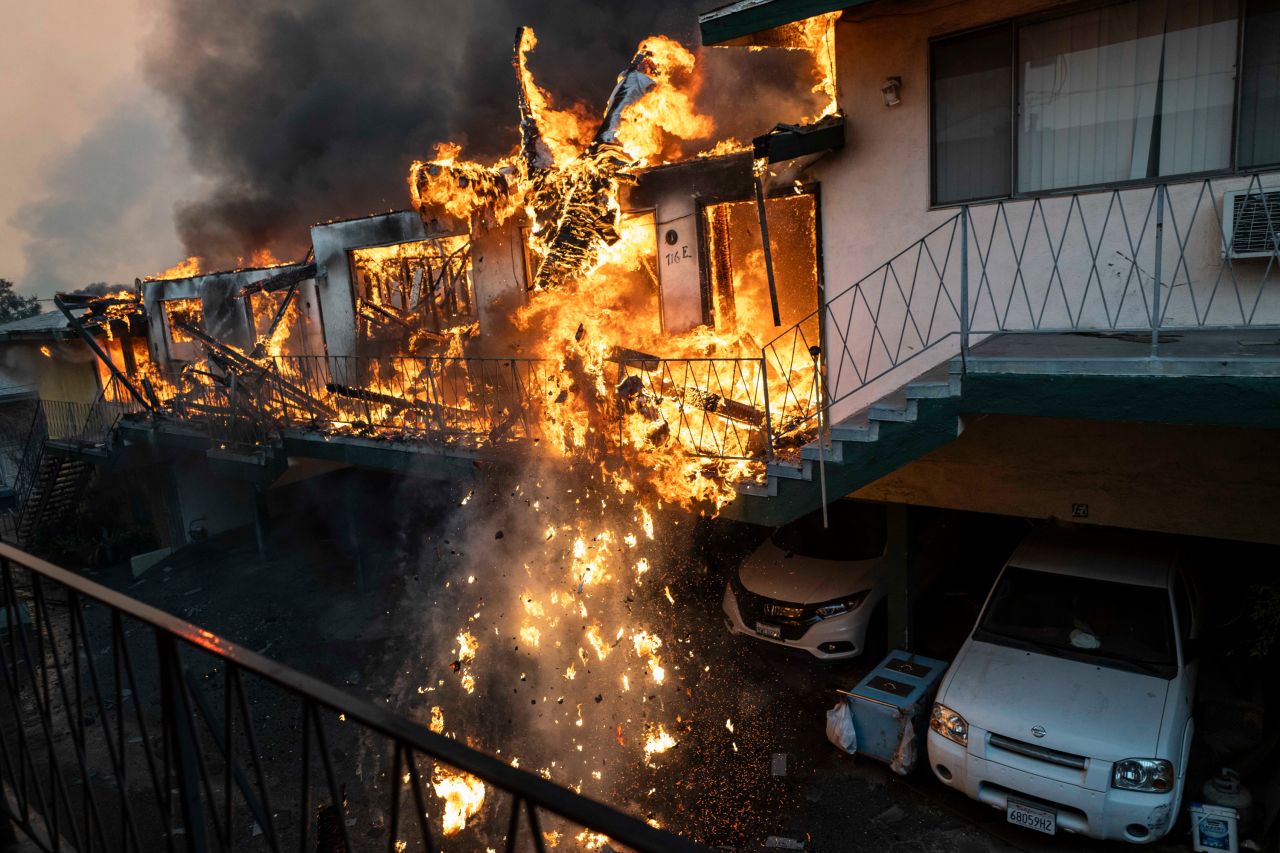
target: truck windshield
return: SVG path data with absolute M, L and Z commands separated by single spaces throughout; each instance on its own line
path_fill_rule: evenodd
M 886 513 L 883 505 L 845 500 L 837 500 L 828 506 L 829 527 L 823 527 L 821 510 L 810 514 L 777 529 L 772 537 L 773 543 L 783 551 L 809 558 L 838 561 L 854 561 L 874 559 L 883 555 L 886 543 Z
M 1171 677 L 1176 670 L 1171 611 L 1167 589 L 1010 567 L 1005 570 L 975 633 L 976 639 L 1033 647 L 1045 652 L 1101 665 Z

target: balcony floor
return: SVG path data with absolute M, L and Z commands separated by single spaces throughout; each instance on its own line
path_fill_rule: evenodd
M 1039 333 L 1005 333 L 974 343 L 966 365 L 969 373 L 1149 376 L 1234 376 L 1280 377 L 1280 329 L 1197 329 L 1162 331 L 1156 358 L 1152 357 L 1149 333 L 1101 332 Z M 961 363 L 957 358 L 951 365 L 952 373 L 959 373 Z

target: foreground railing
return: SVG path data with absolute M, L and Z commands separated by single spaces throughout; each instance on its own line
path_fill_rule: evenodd
M 696 851 L 705 849 L 470 748 L 452 739 L 236 645 L 223 638 L 10 547 L 0 544 L 0 770 L 9 817 L 43 850 L 295 850 L 312 851 L 483 849 L 544 849 L 544 831 L 568 824 L 602 834 L 636 851 Z M 452 841 L 443 832 L 442 780 L 459 774 L 470 784 L 483 784 L 486 796 Z
M 811 435 L 821 413 L 838 421 L 888 394 L 916 375 L 968 350 L 973 343 L 989 335 L 1012 332 L 1136 333 L 1151 345 L 1143 353 L 1158 358 L 1161 331 L 1280 327 L 1280 191 L 1257 175 L 965 206 L 879 267 L 826 299 L 826 304 L 762 348 L 775 402 L 785 398 L 797 416 L 770 437 L 772 447 L 781 448 L 798 435 Z M 824 362 L 824 382 L 815 385 L 810 374 L 816 359 Z

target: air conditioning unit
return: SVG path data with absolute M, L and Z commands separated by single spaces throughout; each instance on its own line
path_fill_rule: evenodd
M 1254 188 L 1246 190 L 1228 191 L 1224 195 L 1222 254 L 1224 258 L 1238 259 L 1275 257 L 1280 250 L 1280 188 Z

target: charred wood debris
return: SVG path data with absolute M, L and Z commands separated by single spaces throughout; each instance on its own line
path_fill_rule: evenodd
M 170 323 L 199 344 L 209 368 L 187 363 L 165 399 L 147 373 L 126 375 L 96 340 L 95 327 L 146 335 L 148 319 L 138 280 L 133 291 L 107 295 L 59 294 L 54 303 L 130 396 L 153 419 L 213 419 L 245 425 L 242 434 L 259 437 L 275 434 L 285 423 L 330 433 L 403 440 L 476 430 L 452 426 L 486 416 L 488 442 L 498 442 L 529 417 L 528 404 L 559 406 L 586 384 L 568 354 L 561 366 L 571 382 L 553 395 L 522 388 L 518 377 L 504 387 L 466 389 L 470 395 L 506 397 L 505 402 L 476 406 L 477 399 L 463 400 L 464 406 L 447 404 L 436 391 L 429 356 L 419 374 L 400 378 L 404 396 L 327 378 L 317 382 L 287 378 L 262 346 L 284 320 L 302 282 L 316 277 L 318 268 L 309 255 L 305 262 L 243 287 L 237 297 L 284 292 L 267 331 L 248 354 L 217 339 L 182 317 L 170 316 Z M 638 51 L 617 79 L 596 132 L 587 149 L 566 165 L 556 167 L 531 105 L 527 67 L 528 31 L 520 28 L 512 55 L 519 82 L 520 165 L 531 189 L 525 200 L 533 213 L 531 239 L 543 249 L 530 288 L 536 290 L 559 286 L 592 266 L 600 249 L 619 241 L 617 198 L 618 184 L 636 182 L 635 167 L 617 140 L 624 112 L 656 85 L 646 72 L 653 57 L 648 51 Z M 665 422 L 660 405 L 664 398 L 678 400 L 681 408 L 718 416 L 753 431 L 761 442 L 768 417 L 764 410 L 665 374 L 661 357 L 616 346 L 610 359 L 620 367 L 613 405 L 620 414 L 635 410 L 658 424 L 647 438 L 656 447 L 669 440 L 672 425 Z M 447 170 L 455 184 L 488 203 L 500 203 L 514 191 L 508 170 L 457 162 L 420 164 L 411 177 L 422 197 L 424 187 Z M 394 325 L 410 331 L 408 316 L 427 302 L 436 307 L 423 285 L 402 312 L 364 299 L 357 300 L 357 316 L 377 326 Z M 329 399 L 385 407 L 384 420 L 398 420 L 395 427 L 344 417 L 319 392 Z M 415 327 L 411 330 L 429 344 L 444 344 L 450 336 Z M 439 273 L 446 284 L 452 256 Z M 592 409 L 607 401 L 590 401 Z M 424 203 L 418 213 L 430 215 Z M 577 340 L 586 334 L 580 325 Z

